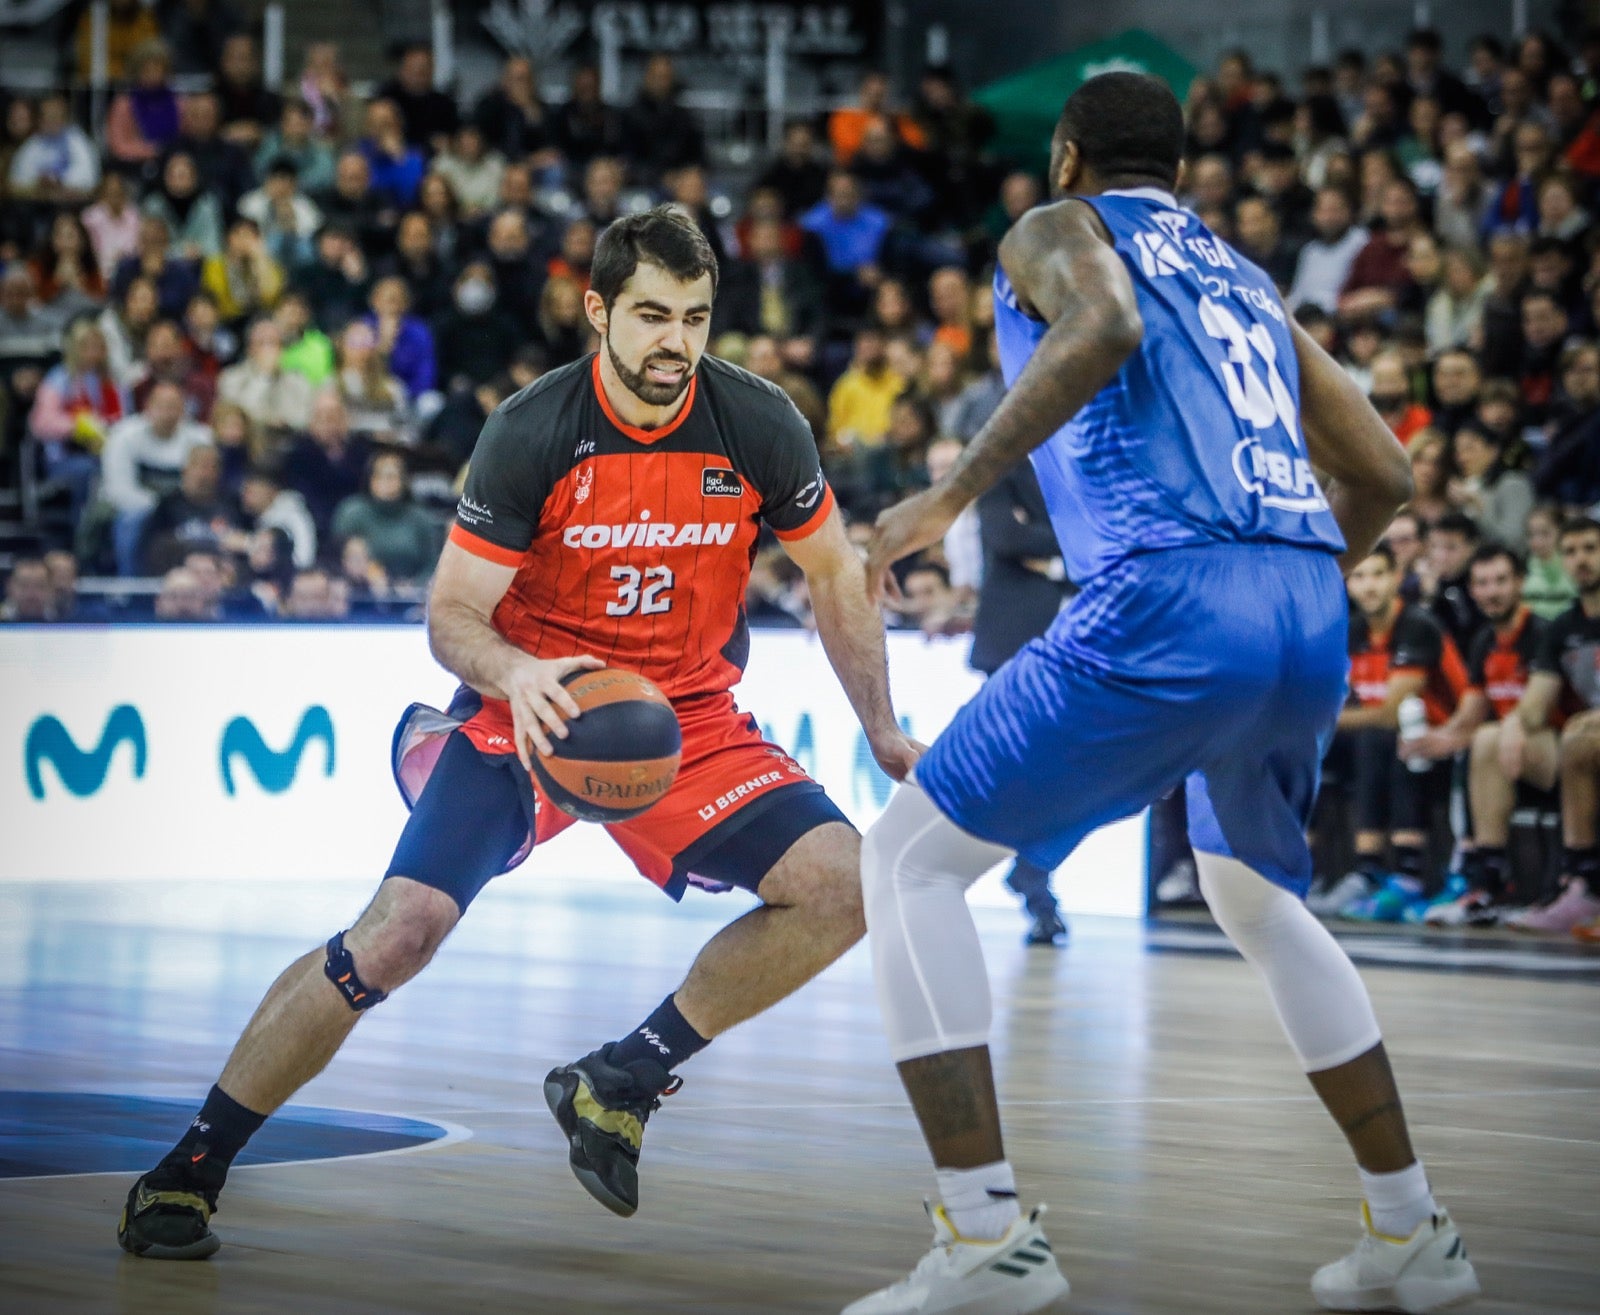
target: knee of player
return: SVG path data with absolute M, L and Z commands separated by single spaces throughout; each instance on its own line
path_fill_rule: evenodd
M 1586 714 L 1570 722 L 1563 730 L 1560 739 L 1560 758 L 1563 765 L 1592 766 L 1600 762 L 1600 715 Z
M 354 1009 L 366 1009 L 422 971 L 459 917 L 452 901 L 445 897 L 410 901 L 400 907 L 388 909 L 382 917 L 364 916 L 351 930 L 329 942 L 327 974 Z M 364 991 L 366 996 L 358 1000 L 355 994 Z
M 786 885 L 789 901 L 792 905 L 809 907 L 817 915 L 854 928 L 858 937 L 864 934 L 862 839 L 854 830 L 841 825 L 833 828 L 815 862 L 802 872 L 793 873 Z

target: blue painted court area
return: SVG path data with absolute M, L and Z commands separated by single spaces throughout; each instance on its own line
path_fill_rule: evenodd
M 98 1093 L 0 1091 L 0 1179 L 105 1172 L 139 1173 L 153 1165 L 181 1135 L 200 1102 L 198 1097 L 180 1100 Z M 236 1165 L 268 1164 L 373 1154 L 421 1145 L 445 1137 L 447 1129 L 429 1122 L 364 1112 L 291 1105 L 278 1110 L 235 1161 Z

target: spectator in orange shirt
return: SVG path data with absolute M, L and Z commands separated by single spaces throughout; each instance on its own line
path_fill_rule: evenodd
M 863 75 L 858 94 L 859 105 L 837 109 L 829 117 L 827 128 L 829 140 L 839 166 L 848 165 L 860 148 L 869 126 L 877 121 L 891 126 L 904 144 L 919 150 L 926 147 L 926 135 L 911 117 L 888 109 L 889 79 L 883 71 L 870 70 Z
M 970 281 L 965 271 L 956 266 L 947 266 L 934 271 L 929 280 L 929 299 L 936 326 L 932 341 L 948 345 L 962 361 L 971 356 L 973 338 L 970 319 L 971 291 Z
M 1372 362 L 1372 380 L 1369 396 L 1373 405 L 1403 445 L 1408 445 L 1415 436 L 1431 424 L 1432 415 L 1428 408 L 1413 400 L 1404 362 L 1398 352 L 1383 352 Z

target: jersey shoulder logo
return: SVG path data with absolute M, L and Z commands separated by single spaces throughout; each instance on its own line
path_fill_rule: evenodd
M 795 505 L 803 509 L 809 509 L 817 503 L 823 491 L 823 476 L 819 467 L 816 477 L 801 488 L 794 499 Z
M 707 467 L 703 471 L 702 494 L 706 497 L 743 497 L 744 487 L 738 474 L 732 469 Z
M 576 473 L 575 482 L 574 501 L 580 504 L 586 501 L 591 494 L 594 477 L 594 466 L 589 466 L 581 469 Z

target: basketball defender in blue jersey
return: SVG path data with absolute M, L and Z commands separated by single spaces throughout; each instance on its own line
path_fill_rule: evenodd
M 1184 130 L 1179 105 L 1164 83 L 1116 72 L 1086 82 L 1068 101 L 1052 141 L 1053 203 L 1025 215 L 1002 243 L 995 304 L 1008 397 L 944 481 L 880 517 L 866 568 L 876 582 L 891 563 L 939 539 L 960 510 L 1024 455 L 1032 456 L 1071 575 L 1083 589 L 1055 624 L 996 674 L 921 759 L 863 845 L 863 882 L 878 988 L 894 1056 L 939 1172 L 934 1247 L 908 1278 L 849 1306 L 847 1315 L 966 1311 L 1010 1315 L 1042 1309 L 1068 1292 L 1035 1213 L 1023 1218 L 1003 1146 L 987 1043 L 991 1009 L 982 952 L 964 900 L 967 886 L 1011 851 L 1053 868 L 1092 830 L 1184 786 L 1203 892 L 1218 923 L 1262 975 L 1302 1068 L 1353 1148 L 1365 1193 L 1361 1244 L 1315 1273 L 1312 1294 L 1328 1309 L 1428 1311 L 1472 1297 L 1479 1287 L 1454 1224 L 1437 1205 L 1414 1153 L 1372 1005 L 1347 955 L 1301 903 L 1312 873 L 1304 836 L 1323 756 L 1346 692 L 1346 605 L 1340 567 L 1362 559 L 1411 490 L 1403 452 L 1354 384 L 1288 317 L 1269 279 L 1173 200 Z

